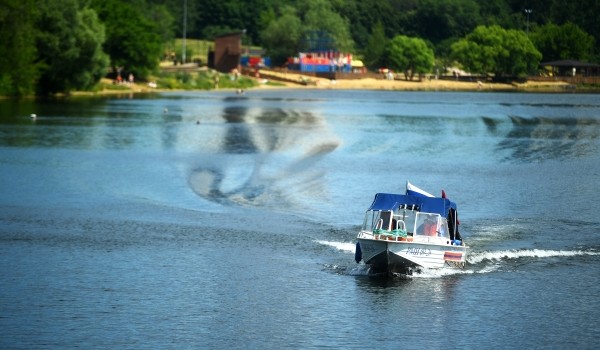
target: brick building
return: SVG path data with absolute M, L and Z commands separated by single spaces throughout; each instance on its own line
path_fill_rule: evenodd
M 243 31 L 239 32 L 222 35 L 215 38 L 215 46 L 212 61 L 212 68 L 213 68 L 220 72 L 226 73 L 239 66 L 242 53 L 242 47 L 241 40 L 244 33 Z M 209 61 L 209 66 L 211 65 Z

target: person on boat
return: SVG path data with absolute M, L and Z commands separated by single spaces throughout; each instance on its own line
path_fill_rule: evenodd
M 437 224 L 435 220 L 430 218 L 428 218 L 419 226 L 418 230 L 418 233 L 422 235 L 432 236 L 436 236 L 437 232 Z

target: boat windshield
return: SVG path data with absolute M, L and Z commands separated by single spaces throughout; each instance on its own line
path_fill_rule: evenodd
M 392 230 L 399 229 L 406 230 L 409 235 L 420 236 L 433 236 L 449 238 L 449 232 L 447 220 L 438 214 L 420 212 L 412 210 L 398 210 L 397 212 L 373 210 L 368 210 L 365 215 L 362 230 L 372 232 L 377 229 L 388 230 Z
M 394 213 L 394 217 L 398 223 L 399 227 L 404 226 L 404 230 L 405 229 L 409 235 L 410 234 L 414 233 L 415 222 L 417 211 L 413 210 L 404 209 L 400 209 Z
M 372 211 L 370 210 L 366 212 L 365 218 L 362 229 L 365 231 L 373 231 L 376 229 L 380 229 L 387 230 L 396 229 L 391 227 L 392 221 L 392 211 Z
M 420 212 L 416 214 L 415 227 L 415 235 L 426 236 L 437 236 L 448 237 L 448 228 L 446 220 L 442 218 L 439 214 L 425 213 Z

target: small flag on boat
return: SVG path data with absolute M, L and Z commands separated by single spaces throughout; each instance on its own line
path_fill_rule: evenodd
M 407 195 L 420 196 L 431 197 L 435 197 L 435 196 L 413 185 L 409 182 L 407 180 L 406 189 L 406 193 Z

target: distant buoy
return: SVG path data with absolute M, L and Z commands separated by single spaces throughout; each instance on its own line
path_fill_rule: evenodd
M 163 112 L 166 113 L 168 113 L 168 108 L 164 108 Z
M 357 264 L 358 263 L 362 260 L 362 253 L 361 249 L 360 244 L 358 241 L 356 244 L 355 256 L 355 260 Z
M 196 124 L 199 125 L 200 123 L 200 121 L 196 121 Z

